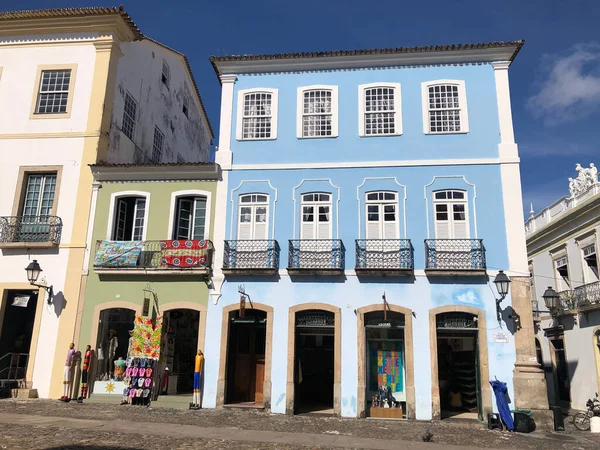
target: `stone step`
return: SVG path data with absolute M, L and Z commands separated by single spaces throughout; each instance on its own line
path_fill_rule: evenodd
M 152 402 L 151 407 L 181 409 L 188 409 L 193 397 L 191 393 L 188 395 L 160 395 L 157 400 Z M 91 394 L 90 398 L 85 401 L 88 402 L 93 403 L 114 404 L 120 404 L 123 396 L 112 394 Z

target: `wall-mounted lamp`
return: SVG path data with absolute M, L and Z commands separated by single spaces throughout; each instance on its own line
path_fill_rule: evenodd
M 558 315 L 559 303 L 559 295 L 553 288 L 549 286 L 542 296 L 545 304 L 550 313 L 553 317 Z
M 500 306 L 501 302 L 505 299 L 509 291 L 509 288 L 511 281 L 504 271 L 500 270 L 494 279 L 494 283 L 499 294 L 500 298 L 496 300 L 497 321 L 501 324 L 501 310 Z
M 43 288 L 48 294 L 47 304 L 51 305 L 53 300 L 53 286 L 42 285 L 40 284 L 36 284 L 40 274 L 43 271 L 35 258 L 25 269 L 27 274 L 27 278 L 31 285 L 36 287 Z
M 596 345 L 600 347 L 600 330 L 596 332 Z

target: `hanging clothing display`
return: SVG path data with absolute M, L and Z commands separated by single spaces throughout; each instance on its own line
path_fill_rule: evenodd
M 380 386 L 388 386 L 391 392 L 401 392 L 404 390 L 403 367 L 403 357 L 404 345 L 402 341 L 373 340 L 369 341 L 370 363 L 370 369 L 371 373 L 370 380 L 370 390 L 377 391 Z

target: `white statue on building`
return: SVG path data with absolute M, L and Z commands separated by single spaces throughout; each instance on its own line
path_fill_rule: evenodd
M 598 170 L 592 162 L 589 168 L 583 168 L 578 162 L 575 169 L 578 174 L 576 179 L 569 178 L 569 189 L 572 197 L 578 196 L 585 192 L 593 186 L 598 184 Z

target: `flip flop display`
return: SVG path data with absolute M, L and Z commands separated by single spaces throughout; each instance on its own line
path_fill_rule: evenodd
M 158 367 L 156 359 L 133 357 L 127 359 L 127 366 L 124 380 L 126 387 L 123 394 L 130 396 L 130 405 L 150 406 L 153 381 L 152 375 L 154 371 L 153 368 Z M 128 404 L 126 402 L 121 404 Z

